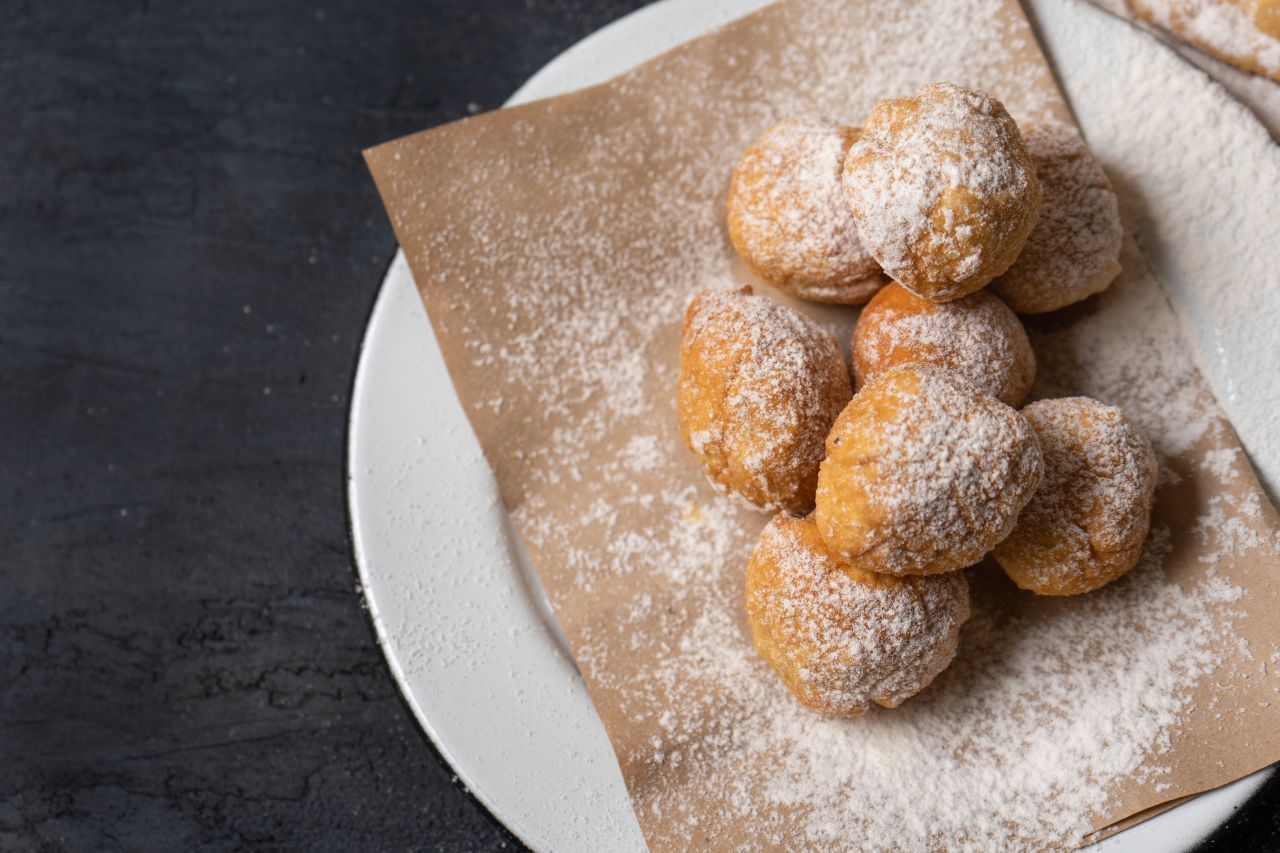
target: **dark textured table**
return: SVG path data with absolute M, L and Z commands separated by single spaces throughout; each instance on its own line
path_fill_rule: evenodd
M 414 724 L 381 657 L 357 591 L 347 530 L 343 462 L 348 393 L 364 323 L 395 243 L 358 152 L 366 146 L 500 104 L 525 78 L 568 45 L 639 4 L 636 0 L 498 0 L 389 2 L 31 3 L 0 3 L 0 511 L 1 631 L 0 701 L 0 850 L 360 849 L 487 850 L 519 846 L 457 783 Z M 1275 782 L 1207 846 L 1215 850 L 1277 848 L 1280 787 Z

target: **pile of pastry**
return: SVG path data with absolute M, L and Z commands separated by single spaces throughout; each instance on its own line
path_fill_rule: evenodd
M 1157 462 L 1149 442 L 1120 410 L 1089 398 L 1045 399 L 1022 406 L 1035 374 L 1035 355 L 1017 314 L 1054 311 L 1105 289 L 1118 273 L 1121 236 L 1117 199 L 1074 127 L 1056 124 L 1019 128 L 999 101 L 979 91 L 937 82 L 908 97 L 879 101 L 860 129 L 806 116 L 768 129 L 745 153 L 732 176 L 727 212 L 730 240 L 756 273 L 785 292 L 813 301 L 865 305 L 854 332 L 852 375 L 835 338 L 801 313 L 746 288 L 701 292 L 687 309 L 680 352 L 679 420 L 683 436 L 715 487 L 777 514 L 762 532 L 747 567 L 745 603 L 756 647 L 803 704 L 825 714 L 859 715 L 873 702 L 892 708 L 922 689 L 952 661 L 970 602 L 963 570 L 990 554 L 1018 586 L 1045 596 L 1083 594 L 1111 582 L 1137 563 L 1149 528 Z

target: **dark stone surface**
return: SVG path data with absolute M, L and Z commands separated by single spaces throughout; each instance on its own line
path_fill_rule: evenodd
M 0 3 L 0 547 L 0 632 L 0 850 L 359 849 L 492 850 L 514 843 L 451 779 L 403 706 L 360 605 L 347 535 L 343 463 L 348 390 L 367 313 L 396 244 L 359 154 L 361 148 L 500 104 L 525 78 L 564 48 L 636 4 L 628 2 L 225 2 Z
M 0 627 L 0 850 L 354 849 L 488 850 L 518 846 L 453 780 L 408 715 L 384 664 L 357 594 L 346 528 L 343 459 L 348 392 L 363 326 L 395 242 L 358 154 L 362 147 L 498 105 L 530 74 L 568 45 L 639 4 L 638 0 L 444 0 L 104 3 L 0 3 Z M 1276 845 L 1276 783 L 1209 847 L 1234 851 Z

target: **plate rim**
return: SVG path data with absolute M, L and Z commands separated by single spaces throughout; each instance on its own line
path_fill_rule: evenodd
M 451 786 L 460 792 L 479 809 L 485 820 L 507 835 L 532 848 L 528 841 L 513 830 L 509 824 L 498 815 L 499 809 L 470 785 L 459 772 L 446 747 L 411 696 L 407 680 L 399 668 L 389 638 L 381 627 L 376 601 L 368 590 L 368 560 L 363 551 L 356 517 L 359 501 L 355 495 L 355 407 L 372 323 L 384 299 L 389 298 L 389 280 L 397 263 L 404 263 L 402 248 L 398 245 L 383 269 L 376 294 L 366 311 L 361 338 L 354 357 L 355 365 L 347 390 L 350 407 L 344 423 L 343 448 L 344 501 L 346 513 L 345 531 L 349 550 L 352 556 L 350 567 L 359 597 L 360 610 L 396 688 L 395 695 L 402 708 L 414 722 L 413 728 L 436 762 L 451 775 Z

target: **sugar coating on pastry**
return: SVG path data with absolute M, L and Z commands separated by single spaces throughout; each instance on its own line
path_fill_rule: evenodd
M 1280 0 L 1129 0 L 1129 4 L 1138 16 L 1221 60 L 1280 82 Z
M 812 521 L 779 514 L 764 528 L 748 563 L 744 602 L 755 646 L 801 703 L 815 712 L 832 715 L 861 715 L 873 702 L 891 709 L 925 688 L 955 657 L 960 629 L 970 614 L 968 584 L 962 572 L 916 577 L 897 577 L 873 573 L 831 555 Z
M 1045 474 L 1042 483 L 1024 509 L 1013 532 L 993 550 L 997 561 L 1017 586 L 1045 595 L 1074 595 L 1094 590 L 1120 577 L 1139 560 L 1148 532 L 1157 477 L 1157 461 L 1150 442 L 1121 410 L 1084 397 L 1036 401 L 1022 412 L 1037 433 L 1043 454 Z
M 681 339 L 678 402 L 680 428 L 686 444 L 696 456 L 713 484 L 726 493 L 739 494 L 760 508 L 804 513 L 812 508 L 818 468 L 822 460 L 824 440 L 831 425 L 852 394 L 847 367 L 834 337 L 794 310 L 744 288 L 733 290 L 707 290 L 697 296 L 687 310 Z
M 984 289 L 944 304 L 922 299 L 894 282 L 881 290 L 861 312 L 852 340 L 853 364 L 858 387 L 888 369 L 903 364 L 931 365 L 956 373 L 979 390 L 1011 406 L 1020 406 L 1035 376 L 1035 356 L 1023 326 L 1015 314 L 996 297 Z
M 954 375 L 934 367 L 904 365 L 878 375 L 861 388 L 833 425 L 819 474 L 814 518 L 822 537 L 832 552 L 868 570 L 896 575 L 929 574 L 952 571 L 974 564 L 1008 535 L 1041 479 L 1041 456 L 1034 431 L 1016 410 L 978 391 Z
M 846 153 L 859 134 L 858 129 L 815 116 L 802 116 L 771 127 L 747 149 L 732 173 L 727 209 L 728 234 L 735 248 L 751 268 L 763 278 L 806 300 L 860 305 L 888 280 L 862 244 L 852 215 L 843 198 L 841 174 Z
M 985 93 L 947 83 L 933 83 L 906 97 L 878 101 L 864 125 L 861 137 L 849 150 L 843 172 L 844 189 L 864 244 L 888 275 L 922 298 L 947 302 L 979 289 L 1013 264 L 1034 224 L 1041 200 L 1040 187 L 1016 124 L 999 101 Z
M 1018 313 L 1038 313 L 1056 310 L 1105 290 L 1121 271 L 1119 260 L 1123 233 L 1116 196 L 1107 177 L 1075 128 L 1057 122 L 1024 127 L 1023 137 L 1041 185 L 1043 196 L 1040 214 L 1021 254 L 1011 267 L 991 283 L 990 288 Z

